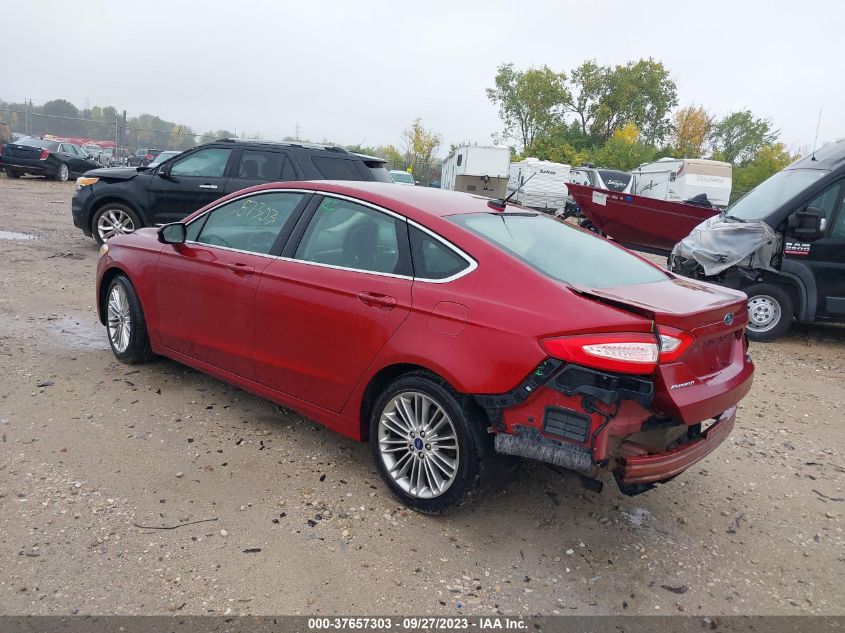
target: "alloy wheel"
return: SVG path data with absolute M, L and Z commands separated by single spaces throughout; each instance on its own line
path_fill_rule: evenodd
M 59 168 L 58 176 L 58 180 L 63 181 L 67 181 L 69 177 L 69 172 L 68 168 L 66 164 L 62 163 Z
M 781 308 L 779 303 L 772 297 L 768 295 L 754 295 L 748 302 L 749 321 L 748 328 L 753 331 L 760 333 L 767 332 L 775 327 L 780 320 L 781 316 Z
M 387 473 L 399 487 L 409 495 L 422 499 L 430 499 L 440 496 L 453 484 L 458 471 L 460 454 L 455 426 L 445 409 L 429 396 L 417 391 L 407 391 L 398 394 L 388 402 L 381 414 L 378 426 L 378 449 Z
M 106 209 L 100 216 L 97 221 L 97 230 L 100 237 L 103 242 L 117 235 L 128 234 L 134 232 L 135 226 L 131 217 L 124 211 L 120 209 Z
M 107 312 L 107 324 L 110 341 L 117 352 L 122 353 L 126 351 L 129 345 L 132 331 L 129 302 L 125 287 L 120 283 L 115 283 L 109 294 Z

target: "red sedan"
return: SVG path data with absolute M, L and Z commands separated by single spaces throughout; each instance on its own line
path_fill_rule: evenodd
M 744 335 L 747 315 L 745 294 L 672 275 L 610 242 L 546 215 L 462 193 L 377 183 L 299 182 L 263 185 L 228 195 L 179 222 L 114 238 L 102 247 L 97 276 L 97 304 L 115 356 L 130 364 L 161 354 L 296 410 L 356 440 L 370 441 L 374 460 L 388 487 L 406 504 L 422 512 L 439 513 L 466 500 L 513 465 L 515 456 L 532 458 L 575 470 L 594 486 L 601 472 L 612 472 L 624 493 L 638 493 L 679 474 L 717 447 L 733 428 L 737 404 L 751 388 L 753 369 Z

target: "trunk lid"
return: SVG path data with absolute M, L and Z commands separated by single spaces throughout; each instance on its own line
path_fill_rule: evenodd
M 738 402 L 750 389 L 753 366 L 747 356 L 744 339 L 744 330 L 747 323 L 747 299 L 744 293 L 683 278 L 675 278 L 662 282 L 603 289 L 576 289 L 586 296 L 647 316 L 662 333 L 672 335 L 671 327 L 693 336 L 691 344 L 675 362 L 661 362 L 655 374 L 655 411 L 681 420 L 687 424 L 694 424 L 717 416 Z
M 9 143 L 3 146 L 3 157 L 30 159 L 40 159 L 43 148 L 26 145 L 22 145 L 11 143 Z

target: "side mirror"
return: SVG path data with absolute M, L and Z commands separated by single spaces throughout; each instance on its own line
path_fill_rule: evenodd
M 826 226 L 826 218 L 823 210 L 815 207 L 810 207 L 794 212 L 788 217 L 787 224 L 787 229 L 789 234 L 798 239 L 805 241 L 813 241 L 818 239 L 823 236 Z
M 175 223 L 166 224 L 159 228 L 158 233 L 158 239 L 161 243 L 168 244 L 183 244 L 186 240 L 186 225 L 183 223 L 177 222 Z

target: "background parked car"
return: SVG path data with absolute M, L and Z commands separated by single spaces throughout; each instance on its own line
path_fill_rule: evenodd
M 18 178 L 25 174 L 41 175 L 61 181 L 67 181 L 71 175 L 80 174 L 100 166 L 96 161 L 92 160 L 82 148 L 71 143 L 46 140 L 38 138 L 24 138 L 12 143 L 5 143 L 0 150 L 0 164 L 10 178 Z
M 193 148 L 160 165 L 144 170 L 133 168 L 96 169 L 87 173 L 77 181 L 77 189 L 72 201 L 72 212 L 75 226 L 101 243 L 117 234 L 130 233 L 140 227 L 180 220 L 195 210 L 229 193 L 257 184 L 278 181 L 313 180 L 347 180 L 392 182 L 383 159 L 350 152 L 342 148 L 314 144 L 222 139 Z
M 181 151 L 171 150 L 166 150 L 159 153 L 154 159 L 154 160 L 147 165 L 149 167 L 156 167 L 161 164 L 165 162 L 171 158 L 178 155 L 182 153 Z
M 133 166 L 147 166 L 162 150 L 151 148 L 140 148 L 133 154 L 129 155 L 128 160 L 128 165 Z
M 405 171 L 399 170 L 390 170 L 389 173 L 394 183 L 403 185 L 407 185 L 414 186 L 416 182 L 412 174 Z

